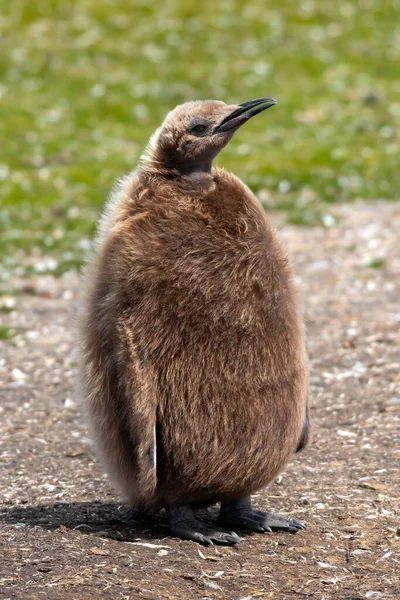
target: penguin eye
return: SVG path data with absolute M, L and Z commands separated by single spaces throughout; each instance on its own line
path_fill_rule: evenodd
M 203 124 L 198 124 L 193 127 L 192 127 L 190 131 L 194 134 L 198 136 L 199 136 L 203 135 L 206 131 L 207 129 L 207 125 Z

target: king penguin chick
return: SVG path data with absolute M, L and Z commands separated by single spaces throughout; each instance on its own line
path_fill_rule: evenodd
M 232 529 L 265 532 L 280 530 L 294 532 L 305 527 L 300 521 L 251 508 L 250 495 L 273 481 L 296 450 L 302 449 L 308 440 L 307 369 L 302 322 L 288 258 L 258 200 L 238 178 L 223 169 L 211 167 L 213 160 L 243 123 L 276 103 L 272 98 L 263 98 L 232 106 L 219 101 L 193 101 L 174 108 L 151 139 L 139 168 L 116 187 L 99 226 L 96 255 L 88 271 L 84 313 L 81 325 L 81 376 L 83 396 L 91 432 L 101 459 L 112 481 L 124 494 L 131 507 L 152 511 L 165 507 L 173 536 L 206 544 L 235 544 L 241 540 Z M 221 502 L 218 526 L 205 525 L 194 517 L 193 509 Z

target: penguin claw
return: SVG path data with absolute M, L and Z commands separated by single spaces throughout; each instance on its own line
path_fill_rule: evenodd
M 176 537 L 180 537 L 180 539 L 189 539 L 198 543 L 205 546 L 212 546 L 213 544 L 212 539 L 207 536 L 201 534 L 201 533 L 197 532 L 193 532 L 193 536 L 191 537 L 173 536 Z
M 297 527 L 299 529 L 304 530 L 306 529 L 306 525 L 296 519 L 293 519 L 292 522 L 296 528 Z
M 277 531 L 284 531 L 294 533 L 300 530 L 304 530 L 307 526 L 295 519 L 290 519 L 284 516 L 278 514 L 262 511 L 254 510 L 248 507 L 239 509 L 235 508 L 229 511 L 229 507 L 225 507 L 225 510 L 219 515 L 219 522 L 224 525 L 236 528 L 235 529 L 253 531 L 263 533 Z
M 265 521 L 273 531 L 287 531 L 291 533 L 295 533 L 300 530 L 305 530 L 306 526 L 298 520 L 289 518 L 278 514 L 273 513 L 265 512 Z
M 240 538 L 236 533 L 232 531 L 227 531 L 229 532 L 225 532 L 217 533 L 218 537 L 215 541 L 220 544 L 223 545 L 234 545 L 240 543 Z
M 215 544 L 229 546 L 240 543 L 240 538 L 234 531 L 225 531 L 215 527 L 208 527 L 195 520 L 181 523 L 175 526 L 171 525 L 171 533 L 172 537 L 176 537 L 185 540 L 190 540 L 206 546 L 210 546 Z
M 169 505 L 166 508 L 170 524 L 171 536 L 186 540 L 191 540 L 206 546 L 217 544 L 228 546 L 234 545 L 240 543 L 240 538 L 234 531 L 227 531 L 214 526 L 208 526 L 198 521 L 194 516 L 192 509 L 186 505 Z

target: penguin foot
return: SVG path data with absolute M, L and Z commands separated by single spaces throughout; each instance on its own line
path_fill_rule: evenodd
M 127 520 L 131 521 L 139 519 L 147 514 L 145 509 L 142 507 L 137 507 L 135 508 L 131 508 L 127 510 L 127 517 L 126 515 Z
M 228 503 L 222 503 L 219 518 L 219 523 L 241 530 L 248 530 L 262 533 L 276 531 L 284 531 L 293 533 L 305 529 L 305 525 L 296 519 L 290 519 L 284 516 L 270 512 L 255 510 L 251 508 L 251 501 L 249 497 Z
M 166 509 L 170 524 L 171 536 L 186 540 L 191 540 L 206 546 L 216 544 L 228 546 L 234 545 L 240 542 L 239 536 L 234 531 L 226 531 L 217 527 L 211 527 L 203 524 L 195 519 L 192 509 L 188 506 L 184 505 L 169 505 Z

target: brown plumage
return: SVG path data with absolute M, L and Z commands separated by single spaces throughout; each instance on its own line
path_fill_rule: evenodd
M 116 188 L 100 225 L 96 255 L 88 274 L 85 313 L 82 322 L 82 390 L 92 434 L 107 472 L 132 506 L 150 509 L 167 508 L 173 534 L 205 543 L 238 543 L 237 534 L 214 527 L 207 527 L 196 521 L 190 508 L 221 502 L 220 522 L 231 526 L 259 531 L 282 529 L 295 531 L 304 527 L 297 521 L 251 509 L 249 495 L 272 482 L 296 450 L 307 444 L 309 424 L 306 415 L 307 372 L 302 323 L 288 259 L 258 200 L 244 184 L 232 174 L 212 167 L 212 161 L 244 121 L 275 103 L 269 98 L 232 106 L 213 101 L 186 103 L 172 111 L 150 142 L 143 164 Z

